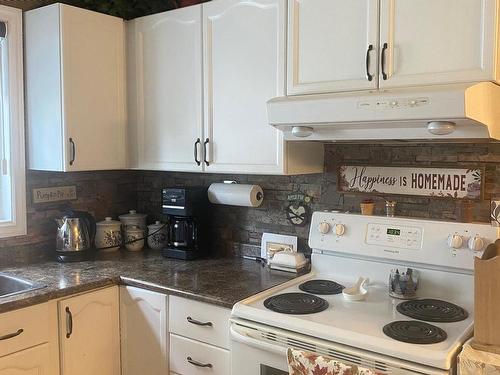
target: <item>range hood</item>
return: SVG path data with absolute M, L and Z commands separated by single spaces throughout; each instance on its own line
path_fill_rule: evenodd
M 290 141 L 309 140 L 337 142 L 382 141 L 435 141 L 439 142 L 500 141 L 500 86 L 490 82 L 484 82 L 475 84 L 462 84 L 373 91 L 281 97 L 268 101 L 268 115 L 270 124 L 284 132 L 285 139 Z

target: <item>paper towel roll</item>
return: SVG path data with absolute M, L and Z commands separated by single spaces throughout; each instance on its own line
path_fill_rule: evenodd
M 222 183 L 212 183 L 208 190 L 208 197 L 210 202 L 216 204 L 250 207 L 258 207 L 262 204 L 264 196 L 262 188 L 257 185 L 231 184 Z

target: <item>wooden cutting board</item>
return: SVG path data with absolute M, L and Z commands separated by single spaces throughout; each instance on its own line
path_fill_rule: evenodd
M 475 299 L 474 338 L 472 346 L 478 349 L 496 353 L 500 353 L 500 248 L 498 240 L 497 244 L 490 245 L 487 249 L 482 259 L 475 258 Z

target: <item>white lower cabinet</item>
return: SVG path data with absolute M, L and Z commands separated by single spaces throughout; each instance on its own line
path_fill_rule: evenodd
M 87 375 L 91 374 L 108 375 L 120 375 L 120 353 L 119 298 L 118 287 L 115 286 L 58 301 L 59 323 L 59 331 L 61 370 L 61 375 Z
M 182 375 L 198 375 L 205 374 L 226 375 L 230 375 L 230 354 L 228 350 L 223 349 L 197 341 L 172 334 L 170 336 L 170 352 L 171 370 Z
M 183 375 L 194 375 L 203 374 L 230 375 L 229 325 L 230 310 L 216 306 L 175 296 L 170 296 L 169 301 L 170 360 L 170 369 L 174 374 Z
M 0 315 L 0 375 L 51 375 L 59 373 L 59 364 L 57 338 L 57 321 L 56 302 L 36 305 L 26 308 L 17 310 Z
M 50 349 L 49 344 L 44 344 L 37 346 L 8 355 L 0 358 L 0 375 L 50 375 L 54 374 L 52 368 L 53 370 L 50 360 Z
M 168 373 L 168 325 L 167 299 L 166 295 L 132 287 L 120 287 L 120 312 L 121 336 L 122 375 L 144 375 L 147 368 L 147 375 L 163 375 Z

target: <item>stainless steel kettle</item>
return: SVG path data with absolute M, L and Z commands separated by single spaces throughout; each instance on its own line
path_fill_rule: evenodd
M 96 228 L 95 220 L 91 214 L 83 211 L 68 211 L 62 217 L 55 220 L 57 225 L 56 246 L 57 259 L 62 262 L 73 261 L 79 261 L 89 259 L 94 249 L 94 240 Z

